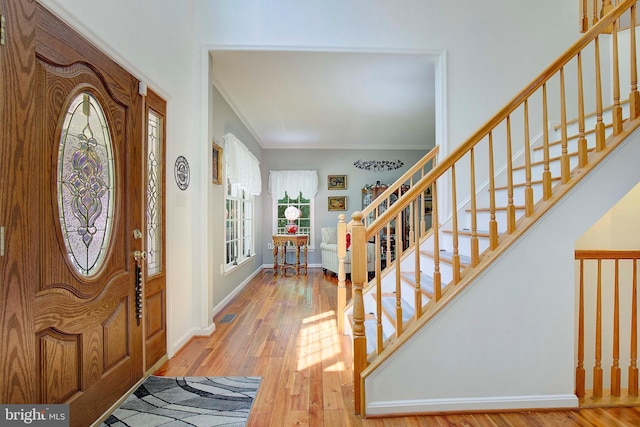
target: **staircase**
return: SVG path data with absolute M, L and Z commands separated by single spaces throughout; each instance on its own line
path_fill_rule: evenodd
M 640 123 L 640 95 L 637 90 L 635 31 L 618 32 L 618 21 L 635 22 L 635 1 L 621 1 L 571 48 L 468 140 L 436 164 L 437 149 L 427 155 L 364 211 L 354 213 L 350 224 L 338 223 L 341 242 L 346 232 L 351 231 L 353 300 L 344 306 L 344 275 L 339 273 L 339 310 L 344 309 L 343 330 L 354 337 L 354 389 L 356 414 L 367 415 L 445 411 L 569 407 L 579 404 L 574 393 L 574 314 L 573 241 L 640 179 L 640 136 L 634 132 Z M 392 261 L 378 264 L 371 280 L 366 273 L 366 242 L 374 242 L 377 258 Z M 410 218 L 409 242 L 401 240 L 404 216 Z M 390 195 L 408 185 L 409 189 L 393 204 Z M 620 86 L 628 88 L 629 100 L 620 102 Z M 626 53 L 618 49 L 619 39 L 630 41 Z M 621 77 L 621 64 L 626 64 L 629 75 Z M 611 99 L 611 107 L 603 108 L 603 99 Z M 433 227 L 425 227 L 431 214 Z M 588 67 L 582 58 L 591 58 Z

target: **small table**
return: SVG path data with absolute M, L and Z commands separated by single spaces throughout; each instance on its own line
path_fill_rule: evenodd
M 304 254 L 304 263 L 302 266 L 304 269 L 304 274 L 307 275 L 307 255 L 308 235 L 304 234 L 278 234 L 272 236 L 273 245 L 274 267 L 274 274 L 278 274 L 279 269 L 281 274 L 285 276 L 287 268 L 295 268 L 296 272 L 296 275 L 299 275 L 301 266 L 300 263 L 300 248 L 303 248 Z M 295 246 L 296 250 L 296 260 L 295 264 L 290 264 L 286 262 L 286 248 L 288 242 L 292 242 Z M 280 256 L 281 248 L 282 250 L 282 255 Z

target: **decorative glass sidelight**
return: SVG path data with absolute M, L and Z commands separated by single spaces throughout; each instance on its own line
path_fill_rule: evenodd
M 162 184 L 160 179 L 161 175 L 162 144 L 162 118 L 154 112 L 150 110 L 148 115 L 147 168 L 147 275 L 150 276 L 160 273 L 162 264 L 162 255 L 161 198 Z
M 86 91 L 78 95 L 71 102 L 65 117 L 59 146 L 57 187 L 58 191 L 58 207 L 63 237 L 69 257 L 77 271 L 84 276 L 92 276 L 97 272 L 105 258 L 110 237 L 112 224 L 115 193 L 114 161 L 111 137 L 104 112 L 96 98 Z

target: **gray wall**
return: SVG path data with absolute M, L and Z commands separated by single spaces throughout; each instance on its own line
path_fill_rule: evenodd
M 325 226 L 335 226 L 338 221 L 338 215 L 343 212 L 349 221 L 353 212 L 361 209 L 361 189 L 367 184 L 372 184 L 378 181 L 385 184 L 391 184 L 428 152 L 424 150 L 328 150 L 316 149 L 312 150 L 263 150 L 264 163 L 260 164 L 263 182 L 262 209 L 263 262 L 268 265 L 273 263 L 273 256 L 271 251 L 266 249 L 271 240 L 273 217 L 272 199 L 268 191 L 268 179 L 270 170 L 280 170 L 313 169 L 318 171 L 318 191 L 315 198 L 315 247 L 309 253 L 309 264 L 320 264 L 321 260 L 319 247 L 321 240 L 320 229 Z M 384 172 L 372 172 L 356 168 L 353 163 L 358 160 L 391 160 L 400 160 L 405 164 L 402 168 Z M 347 175 L 347 190 L 327 190 L 327 175 Z M 327 196 L 343 196 L 347 196 L 347 211 L 328 211 Z
M 210 186 L 209 199 L 209 238 L 208 247 L 210 252 L 209 261 L 213 267 L 210 271 L 209 283 L 211 291 L 212 305 L 213 310 L 240 285 L 257 270 L 261 268 L 263 255 L 262 251 L 265 246 L 261 244 L 263 239 L 260 219 L 263 215 L 261 197 L 265 197 L 266 187 L 264 180 L 262 195 L 257 198 L 255 205 L 256 227 L 256 256 L 239 266 L 234 270 L 227 273 L 221 273 L 221 266 L 225 264 L 224 253 L 224 205 L 225 189 L 224 185 L 213 185 L 209 179 Z M 213 87 L 211 97 L 212 107 L 211 126 L 213 140 L 219 145 L 224 147 L 223 135 L 229 132 L 233 133 L 256 157 L 261 164 L 260 168 L 264 171 L 263 156 L 263 151 L 261 147 L 215 87 Z

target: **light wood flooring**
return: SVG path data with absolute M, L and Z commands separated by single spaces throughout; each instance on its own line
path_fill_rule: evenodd
M 262 382 L 248 422 L 249 427 L 318 426 L 334 427 L 347 426 L 383 426 L 387 427 L 448 426 L 490 427 L 505 426 L 640 426 L 640 408 L 616 408 L 479 414 L 475 413 L 364 419 L 353 415 L 351 353 L 349 340 L 337 333 L 335 305 L 337 281 L 335 277 L 324 276 L 321 269 L 310 268 L 308 276 L 274 276 L 272 270 L 263 270 L 245 288 L 215 319 L 217 330 L 209 337 L 198 337 L 193 339 L 154 374 L 170 376 L 262 376 Z M 225 314 L 238 314 L 231 323 L 218 323 Z

